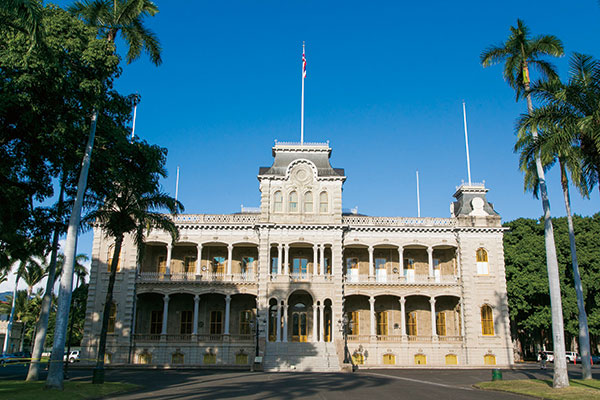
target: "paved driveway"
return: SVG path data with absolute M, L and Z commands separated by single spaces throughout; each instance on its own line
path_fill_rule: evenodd
M 107 369 L 106 374 L 107 380 L 132 382 L 142 386 L 140 390 L 112 397 L 118 399 L 126 400 L 158 399 L 162 400 L 187 399 L 311 399 L 340 400 L 363 399 L 371 400 L 390 399 L 430 399 L 434 400 L 451 399 L 480 399 L 493 400 L 524 399 L 528 398 L 505 393 L 482 391 L 472 388 L 473 383 L 489 380 L 491 376 L 491 370 L 417 370 L 401 369 L 362 370 L 353 374 L 331 373 L 253 373 L 236 371 L 202 370 L 157 370 Z M 503 372 L 504 379 L 516 379 L 533 378 L 552 379 L 552 370 L 540 371 L 536 366 L 532 366 Z M 0 367 L 0 379 L 24 379 L 27 368 L 16 366 Z M 71 369 L 71 380 L 89 380 L 91 376 L 91 369 Z M 569 370 L 571 378 L 578 378 L 580 373 L 579 367 L 570 366 Z M 594 366 L 594 377 L 600 380 L 600 367 Z

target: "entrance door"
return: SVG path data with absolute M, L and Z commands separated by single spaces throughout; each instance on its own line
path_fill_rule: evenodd
M 292 312 L 292 342 L 307 342 L 307 312 Z
M 325 328 L 324 337 L 324 341 L 327 342 L 331 342 L 331 311 L 330 309 L 326 309 L 324 313 L 324 326 L 325 324 L 324 330 Z

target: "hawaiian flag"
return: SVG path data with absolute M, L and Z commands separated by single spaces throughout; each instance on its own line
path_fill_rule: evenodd
M 305 78 L 306 78 L 307 73 L 306 72 L 306 63 L 307 65 L 305 54 L 304 45 L 303 47 L 302 64 L 302 77 Z

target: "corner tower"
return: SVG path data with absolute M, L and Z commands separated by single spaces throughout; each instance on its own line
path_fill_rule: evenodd
M 306 223 L 322 224 L 341 223 L 342 219 L 342 185 L 346 178 L 343 169 L 333 168 L 330 163 L 331 149 L 328 143 L 303 143 L 275 142 L 272 152 L 274 159 L 272 167 L 260 167 L 258 176 L 261 194 L 261 222 L 270 223 L 287 223 L 291 224 Z

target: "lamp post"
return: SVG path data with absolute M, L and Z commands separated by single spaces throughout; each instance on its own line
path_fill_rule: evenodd
M 349 320 L 346 313 L 344 313 L 341 320 L 338 320 L 338 323 L 342 332 L 344 340 L 344 358 L 343 363 L 346 364 L 351 363 L 351 361 L 347 343 L 348 343 L 348 334 L 352 329 L 353 325 L 353 321 Z
M 253 371 L 254 370 L 254 366 L 256 362 L 256 358 L 259 357 L 259 341 L 260 327 L 262 322 L 263 327 L 266 323 L 266 320 L 259 320 L 258 317 L 256 318 L 250 322 L 251 329 L 253 329 L 255 334 L 255 359 L 252 364 L 251 370 Z

